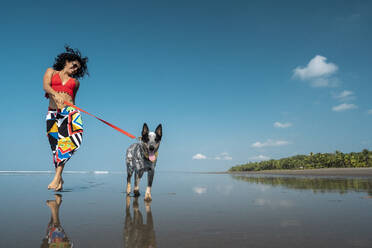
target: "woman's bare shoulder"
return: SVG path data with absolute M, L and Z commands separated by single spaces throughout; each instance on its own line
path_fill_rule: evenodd
M 44 73 L 46 74 L 53 75 L 56 71 L 52 68 L 47 68 L 46 72 Z

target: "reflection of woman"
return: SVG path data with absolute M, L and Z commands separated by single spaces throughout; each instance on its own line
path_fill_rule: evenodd
M 153 248 L 157 247 L 153 221 L 150 202 L 145 202 L 146 212 L 146 224 L 143 223 L 143 218 L 141 213 L 139 209 L 138 197 L 134 197 L 133 208 L 133 219 L 130 212 L 130 196 L 127 196 L 126 201 L 126 211 L 124 231 L 124 247 L 137 248 Z
M 75 97 L 81 83 L 76 79 L 83 77 L 87 72 L 87 57 L 83 58 L 78 50 L 74 50 L 66 46 L 66 52 L 59 54 L 56 58 L 53 68 L 48 68 L 44 76 L 43 83 L 43 87 L 46 93 L 45 95 L 49 100 L 49 106 L 46 120 L 47 134 L 53 154 L 53 160 L 56 172 L 53 181 L 48 185 L 48 189 L 61 190 L 63 185 L 62 172 L 66 163 L 71 157 L 74 152 L 79 148 L 82 141 L 83 126 L 80 111 L 71 107 L 66 107 L 64 102 L 75 103 Z
M 63 229 L 61 226 L 59 218 L 59 208 L 62 202 L 62 196 L 58 194 L 55 195 L 55 200 L 48 200 L 47 203 L 51 211 L 51 219 L 48 225 L 47 230 L 46 236 L 43 240 L 42 243 L 41 248 L 47 248 L 45 247 L 54 248 L 69 248 L 73 246 L 71 242 L 70 242 Z

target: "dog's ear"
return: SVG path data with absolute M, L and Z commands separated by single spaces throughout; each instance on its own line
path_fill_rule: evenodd
M 162 126 L 163 125 L 159 124 L 156 129 L 155 131 L 157 138 L 156 138 L 159 142 L 161 140 L 162 134 Z
M 143 126 L 142 133 L 142 137 L 147 136 L 149 132 L 149 129 L 146 123 L 144 123 Z

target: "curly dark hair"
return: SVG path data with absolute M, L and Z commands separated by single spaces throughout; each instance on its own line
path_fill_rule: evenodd
M 81 66 L 72 77 L 77 79 L 80 78 L 84 77 L 86 74 L 89 75 L 87 66 L 88 58 L 86 57 L 82 57 L 81 52 L 77 49 L 73 49 L 69 47 L 71 46 L 65 45 L 65 48 L 66 52 L 60 54 L 55 58 L 55 62 L 53 66 L 54 70 L 60 71 L 64 69 L 66 62 L 67 61 L 71 62 L 72 61 L 77 61 L 79 62 Z

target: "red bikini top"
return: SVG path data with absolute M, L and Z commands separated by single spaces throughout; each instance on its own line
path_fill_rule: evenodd
M 74 97 L 74 90 L 76 86 L 76 83 L 74 79 L 72 78 L 71 78 L 64 84 L 62 84 L 62 81 L 59 75 L 59 73 L 55 73 L 52 77 L 51 82 L 51 87 L 57 92 L 63 92 L 69 94 L 73 99 Z M 45 97 L 48 98 L 50 98 L 49 97 L 48 93 L 45 93 Z

